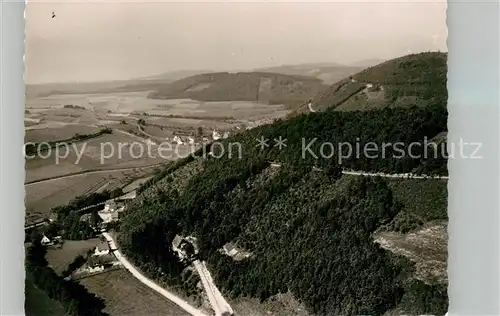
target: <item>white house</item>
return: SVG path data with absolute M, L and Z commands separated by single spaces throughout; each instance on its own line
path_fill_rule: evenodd
M 109 223 L 118 220 L 118 213 L 116 212 L 110 213 L 112 212 L 98 212 L 99 217 L 100 216 L 104 223 Z
M 51 244 L 51 242 L 49 238 L 46 236 L 44 234 L 41 240 L 41 244 L 43 245 L 47 245 Z
M 253 254 L 242 249 L 238 249 L 233 243 L 226 243 L 219 251 L 226 255 L 231 257 L 234 260 L 239 261 L 248 258 Z
M 176 235 L 173 240 L 172 243 L 172 250 L 177 253 L 178 256 L 182 261 L 185 257 L 185 255 L 183 251 L 182 250 L 182 245 L 185 241 L 184 240 L 181 236 L 177 235 Z
M 94 252 L 94 256 L 101 256 L 109 254 L 109 249 L 102 249 L 101 251 L 97 245 Z
M 183 142 L 180 137 L 176 135 L 173 139 L 172 142 L 179 144 L 177 145 L 183 144 Z
M 214 130 L 212 133 L 212 138 L 213 140 L 217 140 L 221 138 L 221 136 L 218 132 Z
M 116 204 L 117 203 L 113 201 L 109 201 L 107 202 L 106 202 L 103 210 L 101 211 L 106 212 L 111 212 L 115 210 L 117 206 Z
M 94 267 L 88 267 L 87 271 L 90 273 L 93 273 L 100 272 L 104 271 L 104 266 L 100 265 L 102 266 L 97 266 L 93 268 Z
M 230 243 L 229 243 L 225 245 L 224 244 L 223 248 L 226 255 L 231 256 L 231 257 L 236 255 L 238 252 L 236 248 Z
M 125 206 L 123 205 L 119 205 L 115 202 L 113 201 L 109 201 L 105 203 L 105 205 L 104 209 L 98 212 L 98 214 L 105 224 L 106 223 L 112 222 L 118 220 L 119 213 L 124 210 Z

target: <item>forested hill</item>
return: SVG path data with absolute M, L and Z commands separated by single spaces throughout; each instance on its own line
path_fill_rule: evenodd
M 291 107 L 295 107 L 308 99 L 316 95 L 328 86 L 323 84 L 321 80 L 313 77 L 262 72 L 244 72 L 234 73 L 221 72 L 217 73 L 210 73 L 197 75 L 182 79 L 162 86 L 148 96 L 151 98 L 160 99 L 173 99 L 188 98 L 201 101 L 249 101 L 258 102 L 266 104 L 283 104 Z
M 447 97 L 447 53 L 428 52 L 426 53 L 412 54 L 387 61 L 378 65 L 368 68 L 348 78 L 343 79 L 317 95 L 312 100 L 312 108 L 316 111 L 322 111 L 328 108 L 334 108 L 338 111 L 367 110 L 389 107 L 404 107 L 419 106 L 424 107 L 431 104 L 439 103 L 446 107 Z M 311 111 L 305 102 L 293 115 Z
M 447 175 L 446 146 L 444 142 L 439 146 L 435 147 L 430 139 L 447 131 L 447 110 L 439 102 L 428 107 L 396 108 L 386 108 L 375 111 L 360 111 L 340 112 L 331 110 L 321 113 L 313 113 L 288 120 L 278 120 L 274 124 L 262 126 L 240 134 L 226 141 L 223 153 L 218 146 L 214 146 L 214 155 L 229 158 L 231 148 L 233 160 L 243 165 L 248 160 L 279 161 L 293 165 L 302 165 L 328 168 L 338 166 L 347 169 L 371 172 L 396 173 L 432 174 Z M 228 144 L 241 144 L 243 159 L 238 159 L 233 146 Z M 280 149 L 276 142 L 281 138 L 286 143 Z M 261 138 L 267 141 L 263 149 L 258 145 Z M 220 163 L 225 159 L 213 159 Z
M 418 229 L 432 221 L 446 221 L 446 182 L 431 179 L 408 183 L 379 178 L 343 175 L 339 172 L 338 155 L 316 159 L 311 154 L 302 159 L 302 143 L 317 138 L 311 150 L 318 155 L 322 143 L 357 142 L 361 148 L 370 141 L 378 144 L 415 142 L 422 145 L 425 137 L 431 138 L 446 130 L 446 108 L 437 103 L 426 107 L 386 108 L 375 111 L 342 112 L 330 110 L 320 113 L 313 113 L 259 127 L 224 140 L 225 153 L 219 145 L 211 149 L 218 158 L 186 159 L 163 171 L 142 188 L 142 192 L 126 212 L 119 229 L 119 242 L 126 255 L 154 277 L 161 278 L 173 286 L 188 287 L 183 281 L 186 265 L 178 261 L 169 245 L 176 234 L 191 235 L 198 237 L 201 259 L 206 260 L 218 285 L 229 298 L 254 297 L 264 301 L 279 293 L 290 293 L 315 315 L 382 315 L 386 313 L 444 315 L 448 305 L 446 283 L 418 278 L 414 262 L 383 249 L 374 242 L 374 235 L 377 231 L 390 229 L 402 233 Z M 436 158 L 393 157 L 394 150 L 389 145 L 384 156 L 370 157 L 352 155 L 344 159 L 340 167 L 374 172 L 446 174 L 446 160 L 438 150 Z M 252 255 L 238 262 L 219 252 L 228 241 Z M 242 157 L 233 151 L 230 158 L 228 150 L 230 144 L 241 143 Z M 275 140 L 286 137 L 286 147 L 277 148 Z M 413 146 L 413 157 L 423 153 L 423 146 Z M 261 137 L 268 140 L 268 147 L 255 147 Z M 273 166 L 270 161 L 282 161 L 281 167 Z M 414 204 L 411 195 L 418 195 L 418 204 Z M 322 167 L 322 172 L 312 166 Z M 193 296 L 194 290 L 186 289 Z

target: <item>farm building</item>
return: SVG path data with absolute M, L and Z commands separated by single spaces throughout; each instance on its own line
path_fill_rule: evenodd
M 212 138 L 213 140 L 217 140 L 221 138 L 221 136 L 218 132 L 214 130 L 212 133 Z
M 97 247 L 95 248 L 93 256 L 101 256 L 109 254 L 109 249 L 105 249 L 104 247 L 95 246 Z
M 180 259 L 183 260 L 191 255 L 196 254 L 198 253 L 198 249 L 195 246 L 193 242 L 193 238 L 188 237 L 184 238 L 178 235 L 177 234 L 172 242 L 172 248 L 177 254 Z
M 108 252 L 109 253 L 97 256 L 90 256 L 87 262 L 87 263 L 90 268 L 103 267 L 108 267 L 114 265 L 114 264 L 117 260 L 114 256 L 113 254 Z
M 236 248 L 235 248 L 233 244 L 229 243 L 223 246 L 223 248 L 225 253 L 230 256 L 235 256 L 238 252 Z
M 94 267 L 88 267 L 86 271 L 86 272 L 91 273 L 95 273 L 104 271 L 104 266 L 98 266 Z
M 100 216 L 103 221 L 103 223 L 109 223 L 118 220 L 119 216 L 119 213 L 123 211 L 125 208 L 124 204 L 118 203 L 114 202 L 116 201 L 107 201 L 105 205 L 104 209 L 98 212 L 99 218 Z
M 176 144 L 180 145 L 184 143 L 182 139 L 178 136 L 174 136 L 173 140 L 171 141 L 174 143 L 178 143 Z
M 52 241 L 45 235 L 44 234 L 41 240 L 41 244 L 45 246 L 53 244 L 52 243 Z
M 220 251 L 221 252 L 228 256 L 237 261 L 242 260 L 251 256 L 253 254 L 252 253 L 239 249 L 232 243 L 226 243 Z
M 176 235 L 173 240 L 172 243 L 172 249 L 180 255 L 182 254 L 181 247 L 184 242 L 185 242 L 183 238 L 181 236 L 177 235 Z

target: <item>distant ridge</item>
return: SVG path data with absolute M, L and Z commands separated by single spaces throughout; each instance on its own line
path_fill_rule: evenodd
M 418 106 L 423 107 L 435 104 L 446 106 L 447 96 L 446 80 L 447 68 L 447 54 L 438 52 L 426 52 L 417 54 L 412 54 L 390 60 L 366 69 L 337 82 L 314 97 L 310 106 L 306 102 L 295 111 L 291 116 L 311 112 L 310 107 L 316 112 L 332 108 L 338 111 L 367 110 L 389 107 L 405 107 Z
M 376 58 L 372 58 L 370 59 L 366 59 L 358 61 L 354 63 L 350 64 L 350 66 L 355 67 L 359 67 L 364 68 L 371 67 L 384 62 L 387 60 L 385 59 Z
M 332 84 L 348 76 L 361 71 L 364 67 L 345 65 L 334 63 L 304 63 L 306 64 L 284 65 L 257 69 L 254 71 L 278 73 L 289 75 L 294 75 L 309 76 L 317 78 L 321 80 L 326 84 Z
M 189 77 L 167 84 L 161 86 L 154 92 L 149 95 L 150 98 L 159 99 L 174 99 L 187 98 L 202 101 L 246 101 L 257 102 L 267 104 L 283 104 L 293 108 L 301 104 L 306 100 L 316 95 L 324 89 L 328 87 L 319 79 L 312 77 L 265 72 L 239 72 L 235 73 L 223 72 L 201 74 Z

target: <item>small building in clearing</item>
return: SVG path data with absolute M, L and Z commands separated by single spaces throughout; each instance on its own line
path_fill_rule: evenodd
M 226 255 L 230 257 L 234 260 L 239 261 L 248 258 L 252 256 L 252 253 L 246 251 L 242 249 L 238 249 L 233 243 L 226 243 L 219 251 Z
M 101 256 L 109 254 L 109 249 L 100 249 L 99 245 L 98 247 L 97 245 L 94 251 L 94 254 L 92 255 L 97 256 Z
M 41 244 L 45 246 L 50 245 L 52 244 L 51 240 L 45 235 L 44 234 L 41 240 Z
M 98 212 L 99 217 L 103 220 L 103 223 L 109 223 L 118 220 L 119 216 L 119 213 L 123 211 L 126 207 L 124 205 L 120 203 L 116 203 L 116 202 L 112 200 L 107 202 L 106 203 L 104 209 Z
M 232 243 L 229 243 L 223 246 L 223 248 L 225 253 L 230 256 L 235 256 L 238 252 L 237 250 Z

